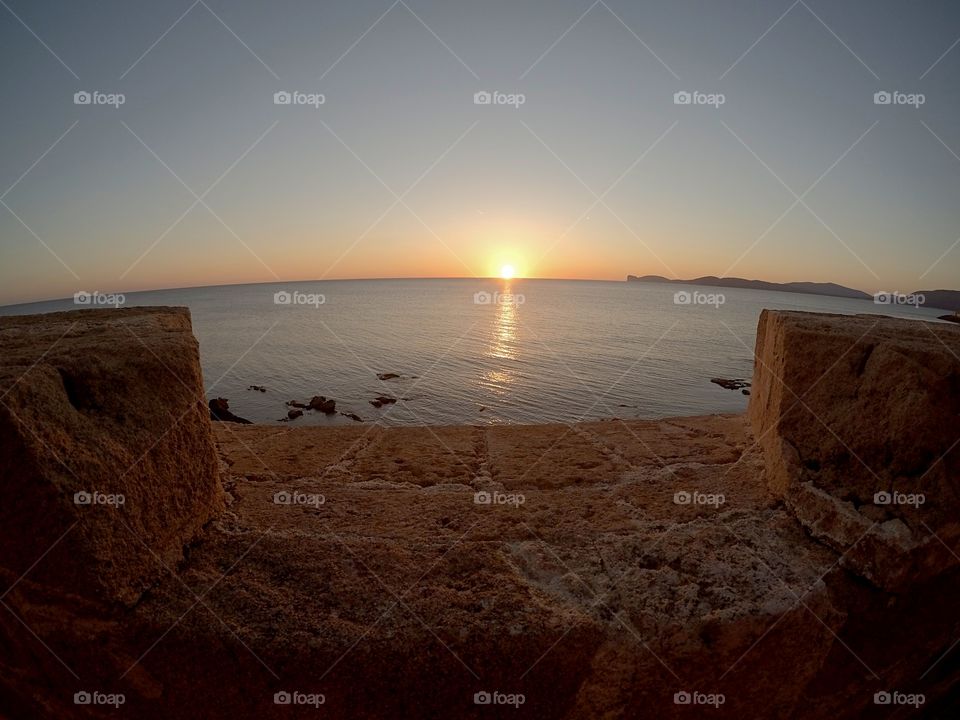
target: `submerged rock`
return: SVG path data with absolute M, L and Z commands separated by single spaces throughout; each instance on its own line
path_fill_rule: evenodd
M 401 376 L 395 373 L 378 373 L 377 376 L 379 380 L 383 381 L 400 378 Z
M 327 717 L 522 718 L 769 718 L 850 720 L 884 714 L 883 692 L 922 693 L 929 716 L 954 717 L 960 669 L 948 656 L 960 629 L 956 614 L 960 575 L 942 560 L 957 543 L 957 458 L 952 452 L 958 412 L 960 328 L 826 316 L 762 317 L 749 415 L 490 427 L 298 427 L 210 424 L 186 312 L 125 310 L 0 319 L 0 478 L 6 491 L 0 507 L 0 667 L 0 713 L 5 717 L 80 720 L 108 714 L 73 701 L 79 688 L 115 688 L 125 693 L 124 718 L 284 719 L 290 692 L 317 699 Z M 911 508 L 896 498 L 902 482 L 908 497 L 927 492 L 927 504 Z M 492 692 L 516 700 L 513 707 L 485 707 Z M 92 485 L 113 503 L 100 502 L 75 493 Z M 873 482 L 893 497 L 865 495 Z M 167 368 L 188 378 L 182 392 Z M 802 414 L 784 382 L 803 397 Z M 119 330 L 109 317 L 132 322 Z
M 308 404 L 309 408 L 326 414 L 332 414 L 336 412 L 336 404 L 333 399 L 329 399 L 324 396 L 314 396 Z
M 726 389 L 733 390 L 737 390 L 751 386 L 751 382 L 743 379 L 711 378 L 710 382 L 718 385 Z
M 210 417 L 211 420 L 225 422 L 231 422 L 243 424 L 251 424 L 251 421 L 233 414 L 229 409 L 229 404 L 227 399 L 223 398 L 214 398 L 209 401 Z
M 372 400 L 368 402 L 375 407 L 379 408 L 384 405 L 393 404 L 397 402 L 396 398 L 385 396 L 379 396 Z

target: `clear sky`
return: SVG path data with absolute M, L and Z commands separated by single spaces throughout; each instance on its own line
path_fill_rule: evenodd
M 524 276 L 621 279 L 628 273 L 687 277 L 710 274 L 767 279 L 833 281 L 870 291 L 960 288 L 960 5 L 954 1 L 702 0 L 541 0 L 398 0 L 334 2 L 225 0 L 1 1 L 0 22 L 3 109 L 0 126 L 0 304 L 67 296 L 78 290 L 121 291 L 178 286 L 320 278 L 495 275 L 505 263 Z M 77 91 L 124 94 L 124 104 L 74 104 Z M 323 94 L 324 104 L 274 104 L 278 91 Z M 523 94 L 523 104 L 474 104 L 479 91 Z M 722 95 L 723 104 L 676 104 L 674 94 L 682 91 Z M 878 91 L 904 93 L 889 104 L 874 103 Z

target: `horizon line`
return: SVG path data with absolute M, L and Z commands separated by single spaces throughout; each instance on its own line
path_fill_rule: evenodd
M 286 283 L 345 282 L 387 281 L 408 280 L 412 281 L 425 280 L 491 280 L 501 282 L 508 282 L 528 280 L 543 281 L 627 283 L 629 277 L 643 278 L 648 277 L 662 278 L 666 282 L 688 283 L 697 280 L 707 278 L 745 280 L 751 282 L 766 282 L 778 285 L 805 283 L 820 284 L 832 284 L 869 295 L 873 293 L 830 281 L 817 281 L 805 280 L 781 282 L 724 275 L 704 275 L 688 279 L 674 278 L 658 275 L 635 275 L 628 273 L 621 279 L 545 277 L 515 277 L 507 279 L 495 276 L 403 276 L 305 279 L 287 280 L 277 280 L 177 286 L 169 287 L 157 287 L 137 290 L 117 291 L 110 293 L 123 295 L 156 292 L 169 292 L 181 290 L 197 290 L 211 288 L 251 286 L 256 285 L 274 285 Z M 71 296 L 63 296 L 1 304 L 0 308 L 12 308 L 29 305 L 69 300 Z M 960 292 L 960 291 L 937 287 L 934 291 Z M 93 292 L 104 292 L 95 289 Z

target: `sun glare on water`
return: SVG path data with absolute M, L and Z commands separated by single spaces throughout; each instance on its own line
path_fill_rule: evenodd
M 501 267 L 500 272 L 500 277 L 505 280 L 509 280 L 513 278 L 515 274 L 515 270 L 513 266 L 508 264 Z

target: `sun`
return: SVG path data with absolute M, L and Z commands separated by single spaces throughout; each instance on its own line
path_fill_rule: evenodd
M 514 278 L 515 272 L 513 265 L 508 264 L 502 266 L 500 270 L 500 277 L 505 280 L 509 280 Z

